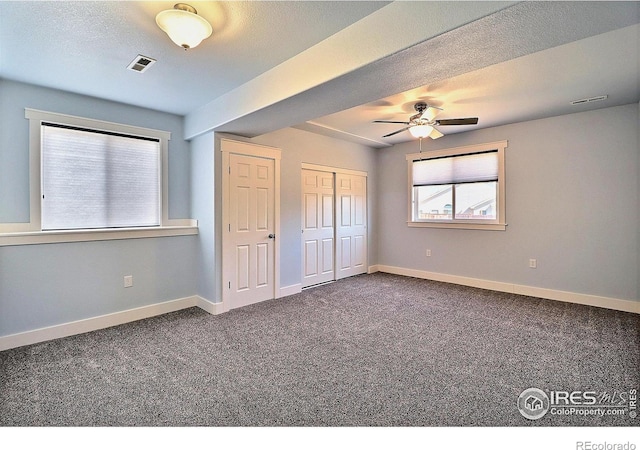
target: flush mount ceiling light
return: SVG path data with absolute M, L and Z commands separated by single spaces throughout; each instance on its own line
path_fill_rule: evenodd
M 173 10 L 166 10 L 159 13 L 156 17 L 156 23 L 170 38 L 175 44 L 182 47 L 186 50 L 195 47 L 212 34 L 212 27 L 204 18 L 198 15 L 196 9 L 189 5 L 184 3 L 176 3 Z

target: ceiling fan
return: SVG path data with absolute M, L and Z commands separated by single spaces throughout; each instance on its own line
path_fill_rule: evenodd
M 447 119 L 437 120 L 435 118 L 442 109 L 434 106 L 430 106 L 423 102 L 419 102 L 414 105 L 414 109 L 418 112 L 410 117 L 408 122 L 398 121 L 393 121 L 375 120 L 374 123 L 389 123 L 404 124 L 409 126 L 383 136 L 383 138 L 389 137 L 407 130 L 415 137 L 420 138 L 430 137 L 432 139 L 440 138 L 444 135 L 434 127 L 437 126 L 460 125 L 474 125 L 478 123 L 478 117 L 470 118 Z

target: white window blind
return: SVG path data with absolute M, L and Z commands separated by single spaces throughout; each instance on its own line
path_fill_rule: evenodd
M 158 139 L 132 136 L 122 134 L 42 123 L 42 230 L 109 228 L 160 226 L 160 144 Z
M 487 152 L 436 158 L 413 162 L 413 186 L 441 185 L 450 184 L 458 184 L 476 182 L 498 181 L 499 162 L 497 150 Z

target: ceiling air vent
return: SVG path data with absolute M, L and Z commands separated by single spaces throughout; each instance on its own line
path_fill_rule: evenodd
M 572 105 L 576 105 L 589 103 L 606 100 L 608 97 L 608 95 L 600 95 L 602 96 L 598 96 L 572 101 L 569 103 Z
M 133 71 L 140 72 L 140 73 L 144 72 L 152 65 L 157 61 L 152 58 L 145 56 L 141 55 L 137 55 L 137 57 L 131 62 L 127 68 Z

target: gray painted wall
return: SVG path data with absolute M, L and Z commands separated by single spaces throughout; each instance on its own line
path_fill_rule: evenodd
M 280 286 L 284 287 L 302 283 L 302 240 L 300 231 L 302 230 L 302 163 L 315 164 L 344 169 L 359 170 L 367 173 L 368 218 L 369 222 L 368 250 L 369 266 L 377 259 L 377 238 L 375 222 L 376 208 L 376 151 L 366 146 L 343 141 L 292 128 L 289 128 L 254 138 L 253 142 L 282 149 L 280 205 L 281 248 Z
M 197 240 L 197 252 L 196 256 L 197 272 L 197 294 L 203 298 L 213 302 L 221 301 L 216 292 L 216 278 L 215 274 L 216 268 L 215 253 L 216 245 L 214 204 L 215 200 L 214 187 L 214 133 L 207 133 L 191 140 L 191 152 L 192 160 L 191 175 L 192 195 L 191 204 L 192 218 L 198 221 L 199 234 Z
M 178 237 L 0 247 L 0 336 L 36 329 L 194 295 L 196 283 L 195 260 L 197 236 Z M 0 201 L 0 220 L 10 222 L 29 221 L 28 122 L 24 117 L 24 107 L 170 131 L 173 135 L 169 145 L 169 218 L 190 218 L 190 159 L 189 143 L 183 140 L 182 117 L 30 85 L 0 80 Z M 123 289 L 123 275 L 134 275 L 133 288 Z
M 369 265 L 374 264 L 377 258 L 375 217 L 377 212 L 375 201 L 376 195 L 376 151 L 366 146 L 343 141 L 292 128 L 288 128 L 254 138 L 252 142 L 275 147 L 282 149 L 281 176 L 281 260 L 280 276 L 281 287 L 302 283 L 302 258 L 301 239 L 302 217 L 301 174 L 302 163 L 306 163 L 367 172 L 369 234 L 368 239 L 368 251 Z
M 506 185 L 507 231 L 454 230 L 407 227 L 407 169 L 405 154 L 418 152 L 418 142 L 403 143 L 378 152 L 378 210 L 385 213 L 378 216 L 378 260 L 379 264 L 628 300 L 639 300 L 638 275 L 640 271 L 638 222 L 640 203 L 639 185 L 640 165 L 638 104 L 627 105 L 451 135 L 435 141 L 423 141 L 423 151 L 505 140 L 510 143 L 506 151 Z M 537 258 L 538 269 L 528 268 L 528 258 Z M 426 248 L 432 249 L 432 257 L 426 257 Z
M 285 287 L 300 284 L 302 275 L 301 234 L 301 164 L 307 163 L 368 172 L 369 264 L 374 264 L 377 258 L 375 217 L 377 209 L 375 204 L 376 192 L 376 163 L 375 150 L 365 146 L 351 143 L 295 129 L 288 128 L 251 139 L 216 132 L 215 151 L 212 156 L 207 149 L 211 141 L 210 134 L 201 136 L 192 141 L 194 161 L 193 177 L 197 177 L 202 169 L 215 166 L 215 180 L 211 181 L 208 174 L 200 177 L 209 184 L 203 187 L 200 182 L 194 179 L 193 185 L 208 192 L 212 185 L 214 189 L 215 217 L 221 217 L 222 208 L 221 197 L 221 163 L 220 138 L 226 138 L 279 148 L 282 152 L 281 171 L 281 229 L 279 238 L 281 247 L 280 286 Z M 208 256 L 201 259 L 200 273 L 205 277 L 212 277 L 205 282 L 200 281 L 198 294 L 211 301 L 220 302 L 222 297 L 221 286 L 221 246 L 213 244 L 222 240 L 221 224 L 215 220 L 213 224 L 215 240 L 203 235 L 211 232 L 211 225 L 200 224 L 200 251 Z M 194 192 L 193 212 L 196 219 L 208 218 L 206 211 L 210 202 L 209 193 L 201 195 Z M 211 250 L 215 256 L 213 260 L 209 258 Z M 216 291 L 212 297 L 212 287 Z
M 639 105 L 635 104 L 464 133 L 425 143 L 425 151 L 507 139 L 507 231 L 420 229 L 406 227 L 407 179 L 405 154 L 417 152 L 417 141 L 377 150 L 295 129 L 283 129 L 248 141 L 282 149 L 281 210 L 281 254 L 280 283 L 283 288 L 301 283 L 301 211 L 300 172 L 302 162 L 368 172 L 369 265 L 380 264 L 630 300 L 639 300 L 640 240 L 640 196 Z M 182 117 L 24 84 L 0 80 L 0 221 L 28 221 L 28 122 L 24 117 L 24 107 L 172 131 L 169 153 L 169 217 L 198 219 L 201 234 L 194 236 L 77 243 L 0 247 L 0 336 L 60 324 L 197 294 L 211 301 L 220 302 L 221 218 L 220 134 L 207 133 L 189 143 L 183 140 Z M 134 288 L 122 288 L 122 276 L 134 274 Z M 528 258 L 538 259 L 538 269 L 528 269 Z M 425 257 L 425 248 L 432 249 L 432 258 Z
M 0 116 L 2 120 L 0 127 L 0 222 L 29 222 L 28 148 L 28 121 L 24 117 L 24 109 L 28 108 L 162 130 L 172 132 L 172 137 L 169 146 L 169 218 L 190 218 L 190 185 L 189 181 L 190 163 L 189 143 L 183 139 L 183 118 L 179 116 L 52 89 L 0 79 Z

